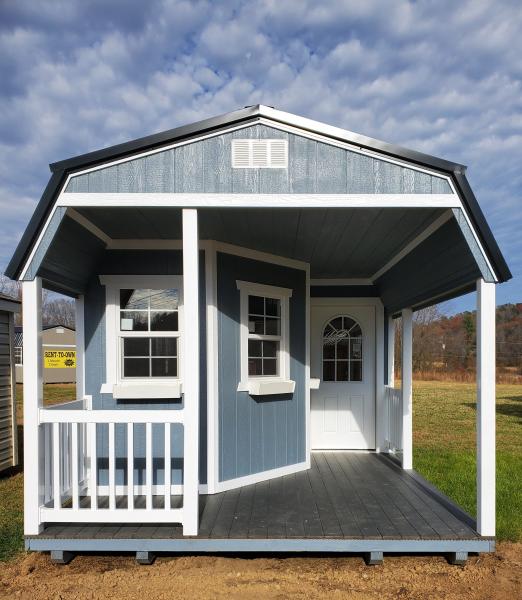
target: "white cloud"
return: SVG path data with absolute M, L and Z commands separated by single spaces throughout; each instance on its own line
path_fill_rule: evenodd
M 46 182 L 49 162 L 259 102 L 468 164 L 470 180 L 505 253 L 518 274 L 522 271 L 517 233 L 522 225 L 520 165 L 522 161 L 522 16 L 518 0 L 469 0 L 456 4 L 450 0 L 435 3 L 379 0 L 354 0 L 222 1 L 153 0 L 142 3 L 91 1 L 21 1 L 0 4 L 0 210 L 20 206 L 1 221 L 0 265 L 6 264 L 33 205 Z M 522 290 L 514 284 L 509 289 Z

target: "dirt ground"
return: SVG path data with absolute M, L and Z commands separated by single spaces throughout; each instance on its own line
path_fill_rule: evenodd
M 386 557 L 383 566 L 366 567 L 361 557 L 236 558 L 209 556 L 185 556 L 174 558 L 160 558 L 151 566 L 137 566 L 133 557 L 78 556 L 66 567 L 52 564 L 48 555 L 36 553 L 25 555 L 0 567 L 0 598 L 47 599 L 136 599 L 145 600 L 178 598 L 197 599 L 220 598 L 234 599 L 299 598 L 408 599 L 516 599 L 522 597 L 522 544 L 500 543 L 496 553 L 471 557 L 465 567 L 449 566 L 443 557 Z

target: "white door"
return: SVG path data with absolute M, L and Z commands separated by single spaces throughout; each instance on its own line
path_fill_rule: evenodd
M 346 305 L 311 306 L 311 378 L 320 379 L 319 388 L 311 390 L 311 449 L 375 449 L 375 306 L 350 305 L 348 299 Z

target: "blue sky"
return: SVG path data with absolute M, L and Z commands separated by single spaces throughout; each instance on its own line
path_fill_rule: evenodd
M 468 177 L 516 278 L 498 289 L 498 303 L 522 301 L 522 157 L 522 10 L 519 0 L 472 1 L 339 0 L 318 2 L 314 0 L 268 0 L 259 2 L 151 0 L 142 3 L 123 0 L 0 0 L 0 269 L 4 269 L 48 179 L 50 162 L 245 106 L 262 103 L 468 165 Z M 450 302 L 450 311 L 473 305 L 467 300 Z

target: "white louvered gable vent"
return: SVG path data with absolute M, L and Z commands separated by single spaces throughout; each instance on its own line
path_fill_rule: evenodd
M 287 168 L 288 164 L 288 144 L 287 140 L 277 139 L 237 139 L 232 141 L 232 164 L 233 168 Z

